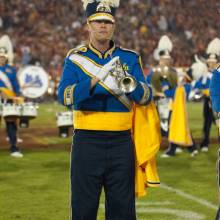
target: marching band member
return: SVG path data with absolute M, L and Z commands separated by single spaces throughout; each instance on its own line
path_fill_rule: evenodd
M 172 59 L 170 54 L 174 45 L 172 43 L 168 36 L 164 35 L 159 40 L 157 49 L 155 49 L 154 58 L 159 61 L 158 66 L 152 70 L 146 79 L 147 83 L 152 84 L 153 91 L 153 95 L 156 103 L 160 118 L 161 131 L 163 136 L 168 136 L 170 105 L 171 99 L 167 98 L 165 98 L 161 85 L 161 80 L 164 76 L 169 81 L 171 86 L 174 87 L 177 85 L 177 74 L 176 70 L 172 67 Z
M 16 69 L 8 63 L 13 63 L 13 58 L 12 45 L 10 40 L 8 36 L 4 35 L 0 40 L 0 97 L 3 101 L 3 103 L 13 103 L 13 100 L 18 100 L 17 96 L 21 95 L 20 94 L 20 90 L 16 75 Z M 11 156 L 19 158 L 19 157 L 23 157 L 23 155 L 19 150 L 17 146 L 17 120 L 13 118 L 5 118 L 6 128 L 7 135 L 9 139 L 10 145 Z
M 197 89 L 201 90 L 204 96 L 203 113 L 203 139 L 200 145 L 201 151 L 204 152 L 208 152 L 209 140 L 210 132 L 212 123 L 215 123 L 215 119 L 212 108 L 210 100 L 209 90 L 210 82 L 212 76 L 212 72 L 219 60 L 219 55 L 218 55 L 220 48 L 220 38 L 216 38 L 210 42 L 207 48 L 207 57 L 206 62 L 208 67 L 207 72 L 202 73 L 202 75 L 195 83 L 193 87 L 193 89 Z
M 219 62 L 216 66 L 218 67 L 214 69 L 212 79 L 211 77 L 210 88 L 210 96 L 212 104 L 212 106 L 215 112 L 217 112 L 218 116 L 219 119 L 220 117 L 220 64 Z M 218 178 L 219 196 L 219 203 L 220 201 L 220 152 L 219 150 L 218 157 L 217 169 L 218 173 Z M 218 220 L 220 219 L 220 208 L 219 208 L 215 219 Z M 218 54 L 220 55 L 220 50 Z M 220 131 L 220 127 L 219 128 L 219 133 Z M 220 126 L 220 122 L 219 125 Z
M 167 158 L 175 155 L 180 146 L 186 146 L 191 154 L 193 156 L 198 153 L 195 146 L 189 131 L 189 127 L 187 119 L 185 93 L 189 91 L 189 86 L 178 85 L 178 79 L 176 70 L 172 66 L 172 59 L 170 54 L 172 50 L 173 46 L 171 41 L 168 36 L 164 35 L 161 38 L 158 44 L 157 52 L 155 52 L 159 54 L 159 66 L 147 76 L 147 82 L 152 83 L 154 90 L 154 95 L 157 101 L 157 106 L 161 121 L 161 126 L 164 136 L 168 136 L 169 147 L 164 154 L 160 157 Z
M 73 106 L 73 122 L 75 130 L 72 149 L 71 170 L 71 181 L 72 197 L 71 201 L 72 215 L 72 219 L 96 220 L 100 195 L 103 187 L 104 187 L 106 199 L 106 219 L 136 220 L 135 205 L 135 158 L 131 133 L 133 112 L 132 107 L 135 102 L 137 104 L 136 113 L 141 109 L 146 109 L 152 98 L 151 88 L 145 82 L 140 60 L 140 56 L 136 53 L 116 46 L 112 39 L 115 27 L 115 11 L 119 4 L 119 0 L 107 0 L 103 1 L 97 0 L 83 1 L 87 16 L 87 22 L 89 34 L 89 45 L 84 45 L 71 50 L 66 57 L 62 75 L 58 91 L 59 100 L 66 106 Z M 159 148 L 159 145 L 155 146 L 147 158 L 152 159 Z M 148 181 L 147 184 L 154 186 L 158 185 L 158 178 L 156 174 L 154 181 Z M 144 170 L 148 162 L 142 160 L 140 169 Z M 142 133 L 136 131 L 134 135 L 134 143 L 136 135 L 140 137 Z M 152 132 L 158 136 L 155 130 L 149 130 L 149 139 Z M 137 158 L 140 153 L 143 157 L 144 151 L 140 151 L 136 156 Z M 136 124 L 142 126 L 143 120 Z M 125 79 L 124 83 L 122 83 L 125 76 L 130 77 Z M 138 116 L 145 117 L 144 113 Z M 148 120 L 152 120 L 151 116 Z
M 188 115 L 186 108 L 186 103 L 189 98 L 189 96 L 191 89 L 191 85 L 190 83 L 192 79 L 191 78 L 187 73 L 182 72 L 178 78 L 178 84 L 175 88 L 171 88 L 168 81 L 166 79 L 161 81 L 163 91 L 166 97 L 172 98 L 172 111 L 170 115 L 169 134 L 168 139 L 170 143 L 172 143 L 166 153 L 162 155 L 162 157 L 166 157 L 171 155 L 175 155 L 176 150 L 178 146 L 185 146 L 190 153 L 192 157 L 199 153 L 197 149 L 194 141 L 191 134 L 189 126 Z

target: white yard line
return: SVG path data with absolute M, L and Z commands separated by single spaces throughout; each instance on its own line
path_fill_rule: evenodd
M 138 201 L 137 199 L 136 203 L 136 207 L 143 207 L 141 208 L 148 206 L 148 207 L 151 206 L 155 206 L 153 207 L 157 206 L 161 206 L 159 207 L 169 205 L 173 205 L 174 203 L 169 201 L 159 202 L 152 202 Z M 100 208 L 104 208 L 105 206 L 103 202 L 101 202 L 99 206 Z
M 176 189 L 167 185 L 163 183 L 161 184 L 161 188 L 166 190 L 170 192 L 173 192 L 182 197 L 186 199 L 191 200 L 198 203 L 199 204 L 211 209 L 217 210 L 218 208 L 218 206 L 213 204 L 208 201 L 197 197 L 184 192 L 178 189 Z
M 205 215 L 190 211 L 182 210 L 178 209 L 166 208 L 153 208 L 147 207 L 149 208 L 139 208 L 137 209 L 137 213 L 141 213 L 142 214 L 147 213 L 164 214 L 164 216 L 175 216 L 175 219 L 178 220 L 187 220 L 191 219 L 196 220 L 203 220 L 207 217 Z M 139 220 L 143 220 L 146 218 L 140 217 Z
M 155 215 L 159 214 L 163 214 L 167 216 L 171 216 L 175 217 L 176 220 L 186 220 L 190 219 L 197 220 L 205 220 L 206 218 L 207 217 L 203 214 L 192 211 L 179 209 L 175 209 L 172 207 L 168 208 L 163 206 L 172 205 L 175 203 L 168 201 L 156 202 L 152 202 L 138 201 L 137 199 L 136 204 L 136 212 L 140 214 L 155 213 Z M 178 189 L 169 186 L 163 183 L 162 182 L 161 187 L 161 188 L 167 191 L 172 192 L 181 197 L 187 200 L 191 200 L 205 207 L 211 209 L 216 210 L 218 209 L 217 205 L 215 205 L 208 201 L 184 192 Z M 105 206 L 102 202 L 99 207 L 100 209 L 104 211 L 105 207 Z M 145 218 L 143 217 L 139 217 L 139 220 L 145 220 Z
M 136 200 L 136 206 L 160 206 L 173 205 L 174 203 L 169 201 L 159 202 L 155 202 L 145 201 L 147 202 L 143 201 Z
M 178 209 L 168 208 L 164 208 L 161 206 L 167 205 L 174 204 L 170 202 L 151 202 L 153 203 L 147 202 L 139 202 L 141 203 L 136 203 L 136 212 L 139 214 L 155 213 L 155 215 L 161 214 L 165 216 L 171 216 L 175 217 L 176 220 L 187 220 L 191 219 L 196 220 L 205 220 L 206 216 L 204 214 L 200 214 L 192 211 Z M 99 206 L 99 207 L 103 212 L 105 208 L 105 206 L 102 202 Z M 140 220 L 144 220 L 149 219 L 144 217 L 139 217 L 138 219 Z M 150 207 L 150 205 L 159 206 L 161 207 Z

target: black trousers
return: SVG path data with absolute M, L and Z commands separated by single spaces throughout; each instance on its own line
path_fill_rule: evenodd
M 8 120 L 5 119 L 6 127 L 6 132 L 9 139 L 10 147 L 10 151 L 13 152 L 19 151 L 18 147 L 17 146 L 17 124 L 15 119 L 9 119 L 11 120 L 6 119 Z M 11 104 L 13 103 L 13 100 L 9 99 L 4 102 Z M 5 101 L 2 98 L 0 101 L 3 102 Z
M 101 131 L 96 131 L 76 130 L 73 139 L 71 166 L 71 187 L 72 193 L 71 198 L 72 212 L 72 220 L 96 220 L 99 203 L 100 195 L 103 187 L 105 192 L 105 215 L 107 220 L 136 220 L 135 207 L 135 197 L 134 174 L 134 150 L 132 141 L 130 131 L 113 132 Z
M 15 121 L 6 121 L 6 129 L 7 135 L 9 139 L 10 145 L 10 150 L 11 152 L 15 152 L 19 150 L 16 145 L 17 143 L 17 126 Z
M 212 108 L 211 109 L 211 105 L 210 98 L 209 97 L 205 97 L 204 99 L 203 112 L 203 116 L 204 120 L 203 125 L 203 139 L 201 145 L 201 147 L 208 146 L 209 144 L 209 139 L 211 127 L 212 123 L 215 123 L 215 119 Z

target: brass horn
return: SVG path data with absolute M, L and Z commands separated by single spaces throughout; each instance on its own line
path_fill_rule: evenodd
M 162 92 L 161 81 L 161 79 L 167 79 L 170 85 L 172 89 L 173 88 L 177 86 L 177 79 L 178 79 L 176 70 L 173 68 L 166 66 L 162 66 L 164 67 L 157 67 L 153 69 L 153 73 L 151 81 L 153 88 L 155 92 Z
M 119 59 L 116 63 L 115 69 L 113 74 L 115 77 L 117 81 L 119 89 L 124 93 L 130 93 L 134 91 L 137 86 L 137 82 L 135 78 L 133 76 L 127 75 Z

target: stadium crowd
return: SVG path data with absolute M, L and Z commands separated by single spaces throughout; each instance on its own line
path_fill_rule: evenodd
M 215 0 L 198 0 L 194 1 L 174 0 L 121 0 L 121 6 L 118 11 L 117 17 L 118 27 L 115 41 L 124 47 L 133 49 L 140 52 L 145 66 L 154 64 L 153 52 L 161 35 L 166 34 L 171 38 L 174 44 L 173 54 L 175 66 L 189 66 L 192 62 L 192 58 L 194 54 L 204 55 L 208 42 L 215 37 L 220 36 L 220 18 L 220 4 Z M 2 0 L 0 3 L 0 35 L 7 34 L 12 38 L 15 51 L 17 65 L 40 62 L 43 67 L 53 76 L 59 74 L 63 59 L 68 50 L 77 46 L 79 42 L 84 43 L 87 35 L 86 26 L 86 20 L 83 14 L 82 4 L 81 0 L 67 0 L 63 1 L 55 0 L 46 0 L 42 1 L 34 0 Z

